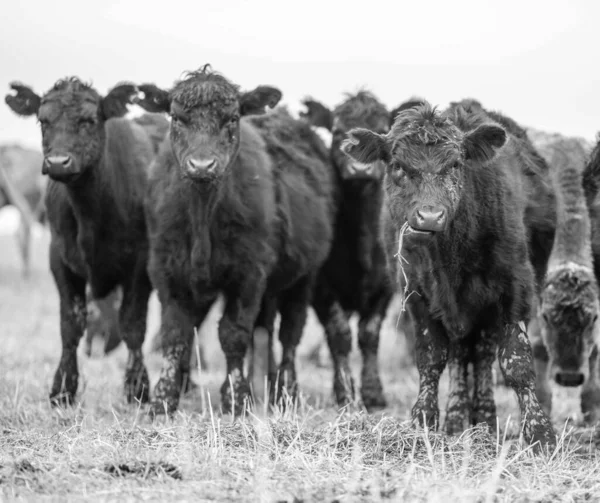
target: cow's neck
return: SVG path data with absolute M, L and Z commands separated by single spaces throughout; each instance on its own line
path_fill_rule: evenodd
M 93 165 L 86 168 L 83 173 L 75 180 L 66 184 L 68 196 L 75 215 L 78 220 L 99 222 L 105 218 L 107 214 L 112 213 L 111 209 L 115 208 L 114 196 L 110 192 L 102 181 L 101 177 L 102 165 L 102 159 Z
M 205 269 L 207 274 L 212 251 L 211 230 L 217 219 L 219 208 L 219 204 L 230 181 L 228 175 L 226 178 L 215 184 L 202 184 L 192 183 L 190 187 L 190 195 L 189 216 L 192 228 L 192 233 L 193 239 L 191 253 L 191 260 L 195 267 L 201 269 Z

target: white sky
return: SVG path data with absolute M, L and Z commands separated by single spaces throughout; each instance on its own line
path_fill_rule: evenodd
M 367 86 L 391 108 L 414 94 L 440 105 L 466 97 L 478 98 L 487 108 L 503 111 L 524 125 L 593 139 L 600 126 L 600 0 L 444 0 L 440 1 L 326 0 L 304 0 L 300 2 L 276 0 L 173 0 L 161 1 L 66 0 L 4 1 L 0 12 L 0 95 L 6 94 L 10 80 L 21 80 L 42 95 L 59 78 L 72 75 L 92 81 L 102 95 L 118 81 L 153 82 L 168 88 L 185 70 L 195 69 L 207 62 L 246 89 L 264 83 L 279 87 L 291 109 L 298 110 L 300 98 L 309 94 L 331 106 L 342 100 L 342 93 Z M 0 105 L 0 143 L 16 141 L 40 148 L 39 128 L 34 119 L 17 118 L 2 101 Z

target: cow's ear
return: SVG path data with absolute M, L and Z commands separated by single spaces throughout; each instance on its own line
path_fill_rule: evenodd
M 11 110 L 18 115 L 25 116 L 29 116 L 37 114 L 41 103 L 41 97 L 36 94 L 29 86 L 26 86 L 18 82 L 12 82 L 9 85 L 12 90 L 16 91 L 16 95 L 8 94 L 5 97 L 5 101 Z
M 342 142 L 340 149 L 349 157 L 360 163 L 367 164 L 371 164 L 378 161 L 389 162 L 389 149 L 385 136 L 362 128 L 354 128 L 347 133 L 347 139 Z
M 321 103 L 308 97 L 301 101 L 306 108 L 306 111 L 302 111 L 299 113 L 300 117 L 308 122 L 313 126 L 318 127 L 322 127 L 330 131 L 332 130 L 333 122 L 333 114 L 331 110 Z
M 465 136 L 463 140 L 463 147 L 466 159 L 482 163 L 492 160 L 500 149 L 504 146 L 507 140 L 507 136 L 506 132 L 502 127 L 492 124 L 483 124 Z
M 265 107 L 273 108 L 278 104 L 282 97 L 282 92 L 277 88 L 269 86 L 259 86 L 255 89 L 241 94 L 240 99 L 240 115 L 244 116 L 249 115 L 256 115 L 265 114 Z
M 138 86 L 139 91 L 145 96 L 136 98 L 135 103 L 142 107 L 147 111 L 153 113 L 168 113 L 170 109 L 169 91 L 157 87 L 156 85 L 147 83 Z
M 138 93 L 138 89 L 134 84 L 128 83 L 121 83 L 116 86 L 102 99 L 101 106 L 101 112 L 104 119 L 106 119 L 122 117 L 128 113 L 127 104 L 134 104 L 134 101 Z

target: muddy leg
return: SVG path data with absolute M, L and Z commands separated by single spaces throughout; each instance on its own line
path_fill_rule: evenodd
M 154 391 L 154 397 L 150 410 L 151 414 L 171 414 L 177 409 L 184 381 L 187 377 L 184 371 L 189 370 L 189 346 L 193 339 L 194 319 L 182 309 L 171 299 L 166 299 L 161 305 L 161 314 L 160 337 L 163 355 L 163 364 L 160 376 Z
M 59 365 L 55 373 L 50 395 L 51 405 L 72 405 L 78 386 L 77 348 L 85 329 L 86 321 L 85 279 L 73 273 L 62 261 L 56 248 L 51 243 L 50 248 L 50 266 L 60 298 L 60 326 L 62 345 L 62 353 Z
M 135 272 L 130 279 L 123 287 L 123 297 L 119 313 L 120 332 L 129 352 L 125 373 L 124 387 L 128 404 L 138 400 L 143 403 L 148 402 L 150 393 L 148 374 L 143 360 L 142 347 L 145 338 L 148 304 L 152 287 L 145 269 L 145 264 L 138 264 Z
M 219 325 L 219 339 L 226 359 L 227 371 L 227 376 L 221 387 L 221 401 L 223 411 L 227 413 L 231 412 L 236 416 L 242 413 L 250 396 L 250 387 L 244 375 L 244 359 L 251 340 L 255 322 L 259 313 L 264 292 L 264 282 L 258 281 L 252 281 L 235 296 L 226 295 L 227 299 L 223 315 Z
M 446 411 L 446 416 L 444 428 L 445 433 L 449 435 L 456 435 L 461 433 L 469 427 L 470 418 L 471 402 L 467 377 L 468 379 L 469 348 L 466 340 L 462 339 L 450 343 L 449 348 L 448 366 L 449 374 L 449 394 Z
M 471 425 L 474 426 L 481 423 L 487 424 L 492 431 L 496 431 L 496 420 L 497 416 L 494 396 L 493 375 L 492 371 L 495 359 L 496 349 L 496 344 L 494 340 L 494 334 L 483 331 L 476 336 L 478 336 L 473 348 L 473 369 L 474 381 L 473 404 L 471 412 Z
M 385 399 L 379 373 L 378 354 L 381 327 L 384 319 L 391 296 L 385 295 L 378 299 L 375 308 L 360 319 L 358 331 L 358 343 L 362 354 L 363 362 L 361 374 L 361 396 L 363 403 L 368 410 L 385 407 L 387 403 Z
M 411 411 L 413 424 L 424 425 L 437 429 L 439 422 L 439 411 L 438 402 L 439 380 L 448 360 L 449 341 L 445 330 L 440 322 L 430 319 L 427 312 L 427 307 L 423 301 L 413 297 L 408 299 L 411 309 L 411 318 L 414 324 L 415 334 L 415 343 L 417 366 L 419 373 L 419 391 L 417 400 Z
M 600 382 L 599 367 L 598 348 L 594 347 L 589 359 L 590 376 L 584 385 L 581 398 L 581 406 L 585 421 L 591 424 L 594 424 L 600 421 Z
M 313 281 L 311 276 L 298 281 L 294 286 L 285 292 L 280 302 L 281 322 L 279 332 L 279 339 L 282 345 L 282 357 L 277 378 L 277 402 L 279 402 L 285 387 L 287 395 L 295 399 L 297 394 L 297 380 L 295 362 L 296 350 L 301 338 L 306 322 Z
M 316 314 L 324 328 L 328 345 L 332 359 L 334 374 L 333 388 L 337 405 L 340 407 L 346 406 L 354 400 L 354 385 L 349 363 L 349 357 L 352 347 L 352 335 L 347 316 L 339 304 L 331 299 L 327 299 L 327 302 L 321 300 L 314 304 Z
M 525 326 L 523 322 L 506 324 L 499 343 L 498 354 L 500 366 L 506 382 L 516 393 L 521 415 L 521 426 L 525 440 L 531 444 L 539 442 L 538 447 L 553 447 L 556 443 L 556 437 L 549 419 L 543 410 L 537 398 L 535 391 L 535 376 L 533 366 L 531 347 L 526 333 L 521 329 L 519 325 Z

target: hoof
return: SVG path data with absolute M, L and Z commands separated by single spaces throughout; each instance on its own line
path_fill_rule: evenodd
M 143 366 L 139 371 L 133 372 L 127 371 L 126 374 L 124 386 L 128 404 L 139 402 L 142 403 L 146 403 L 149 401 L 150 393 L 150 387 L 148 375 L 146 368 Z
M 52 407 L 58 406 L 65 407 L 72 406 L 75 402 L 75 397 L 78 386 L 78 373 L 71 371 L 72 372 L 64 371 L 59 367 L 55 374 L 51 391 L 49 397 Z
M 436 431 L 439 425 L 439 409 L 434 406 L 417 402 L 413 407 L 411 413 L 413 426 L 418 427 L 426 427 L 435 431 Z
M 551 426 L 547 428 L 537 428 L 529 439 L 527 439 L 533 450 L 537 454 L 551 454 L 554 450 L 556 448 L 557 442 L 556 436 Z
M 179 403 L 174 403 L 170 400 L 167 399 L 163 400 L 154 399 L 149 405 L 147 412 L 148 416 L 153 420 L 161 416 L 171 416 L 177 409 Z
M 222 409 L 224 413 L 233 413 L 235 417 L 239 416 L 249 407 L 251 394 L 249 385 L 245 379 L 233 383 L 233 390 L 228 378 L 221 387 L 221 399 Z
M 382 393 L 377 395 L 373 395 L 369 394 L 365 395 L 363 392 L 362 397 L 363 403 L 368 412 L 372 412 L 387 407 L 387 402 L 385 398 Z
M 453 436 L 462 434 L 465 430 L 469 428 L 470 424 L 469 420 L 468 415 L 455 414 L 449 413 L 446 418 L 444 426 L 444 433 L 448 435 Z
M 382 386 L 379 378 L 368 380 L 363 379 L 363 385 L 361 388 L 361 399 L 368 412 L 380 409 L 387 407 L 387 402 L 384 396 Z
M 73 393 L 65 392 L 60 392 L 56 393 L 53 391 L 49 396 L 51 407 L 61 407 L 66 408 L 74 405 L 75 401 L 75 396 Z
M 344 407 L 354 402 L 355 394 L 355 390 L 353 378 L 349 372 L 336 373 L 334 377 L 334 383 L 333 385 L 336 402 L 339 408 Z

